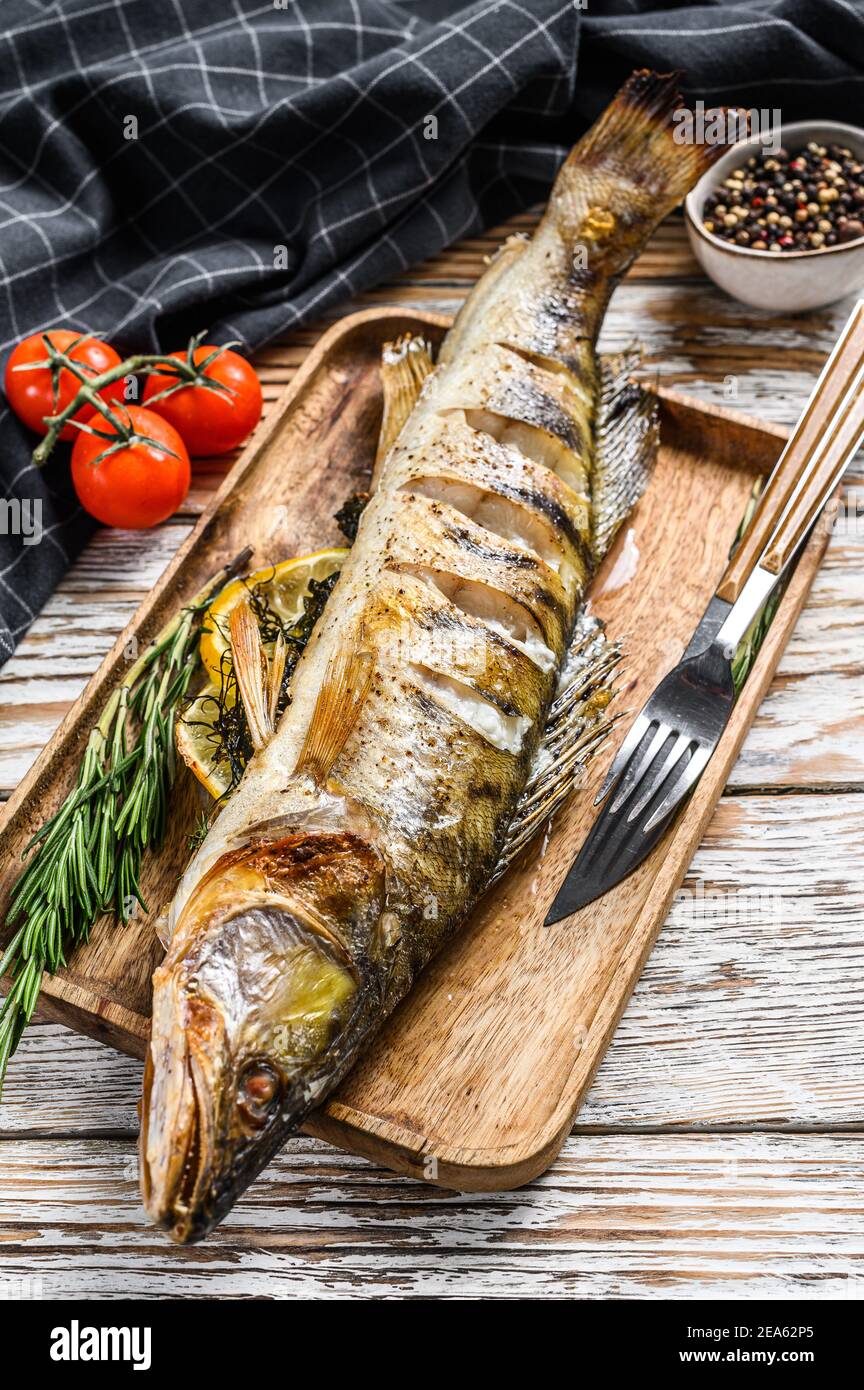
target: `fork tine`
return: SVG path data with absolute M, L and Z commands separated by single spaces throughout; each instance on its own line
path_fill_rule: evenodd
M 659 755 L 645 772 L 638 787 L 638 795 L 634 793 L 634 800 L 630 807 L 627 819 L 631 823 L 640 815 L 665 783 L 669 776 L 695 740 L 691 734 L 683 733 L 675 733 L 672 744 L 662 763 Z
M 647 833 L 663 820 L 676 805 L 685 797 L 701 775 L 713 752 L 713 746 L 700 745 L 695 750 L 690 760 L 668 790 L 663 800 L 655 810 L 642 828 L 643 833 Z
M 615 796 L 610 808 L 610 814 L 615 814 L 621 811 L 630 796 L 642 782 L 647 769 L 651 766 L 665 745 L 672 732 L 670 726 L 660 722 L 651 740 L 645 742 L 628 766 L 624 776 L 615 790 Z
M 652 723 L 643 713 L 639 713 L 619 750 L 596 797 L 594 803 L 596 807 L 606 797 L 611 788 L 625 768 L 629 760 Z

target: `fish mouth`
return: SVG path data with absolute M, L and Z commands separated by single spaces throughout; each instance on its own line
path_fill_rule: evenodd
M 141 1192 L 147 1216 L 179 1244 L 191 1243 L 207 1234 L 217 1219 L 209 1214 L 216 1121 L 213 1086 L 207 1075 L 213 1070 L 213 1057 L 202 1058 L 196 1046 L 182 1037 L 171 1041 L 172 1054 L 166 1081 L 156 1082 L 158 1068 L 154 1066 L 153 1049 L 160 1047 L 160 1039 L 155 1037 L 147 1054 L 143 1090 L 140 1153 Z
M 209 1157 L 213 1147 L 208 1138 L 212 1133 L 212 1118 L 206 1094 L 195 1082 L 196 1064 L 190 1060 L 187 1064 L 186 1085 L 191 1091 L 192 1102 L 188 1121 L 175 1141 L 171 1163 L 162 1181 L 154 1180 L 154 1167 L 147 1152 L 146 1135 L 150 1130 L 150 1123 L 142 1132 L 141 1179 L 144 1204 L 150 1219 L 179 1244 L 191 1243 L 207 1234 L 213 1223 L 207 1216 L 204 1198 L 209 1188 L 212 1167 Z M 145 1114 L 149 1105 L 148 1086 L 145 1074 Z M 153 1068 L 148 1058 L 148 1071 Z
M 141 1190 L 148 1218 L 181 1245 L 200 1240 L 219 1222 L 313 1102 L 335 1060 L 334 1042 L 343 1038 L 357 1011 L 362 979 L 338 920 L 253 884 L 237 869 L 210 902 L 199 903 L 153 978 L 152 1028 L 144 1076 L 140 1154 Z M 369 919 L 380 914 L 380 880 L 362 863 L 351 879 L 332 888 L 339 904 L 359 886 L 367 889 Z M 332 872 L 328 853 L 311 859 L 317 873 Z M 276 864 L 279 842 L 260 851 Z

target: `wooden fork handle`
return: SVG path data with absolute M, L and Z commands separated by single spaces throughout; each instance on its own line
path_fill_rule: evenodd
M 815 387 L 807 405 L 765 487 L 749 527 L 736 550 L 716 591 L 719 597 L 734 603 L 757 563 L 775 575 L 782 570 L 833 493 L 864 432 L 864 301 L 858 302 Z

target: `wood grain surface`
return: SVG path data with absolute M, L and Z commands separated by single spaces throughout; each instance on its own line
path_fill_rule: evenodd
M 860 1288 L 864 1227 L 860 1199 L 864 1170 L 862 1132 L 842 1134 L 711 1136 L 573 1135 L 552 1170 L 526 1190 L 465 1197 L 407 1179 L 302 1138 L 291 1141 L 206 1243 L 181 1251 L 142 1225 L 132 1141 L 24 1139 L 11 1146 L 0 1171 L 0 1214 L 6 1287 L 32 1297 L 146 1298 L 203 1297 L 384 1299 L 654 1298 L 747 1300 L 751 1298 L 857 1298 Z
M 141 1064 L 53 1024 L 34 1025 L 18 1052 L 0 1114 L 0 1284 L 10 1297 L 43 1296 L 474 1297 L 863 1297 L 860 1139 L 864 1126 L 864 983 L 861 970 L 864 866 L 864 529 L 858 516 L 864 493 L 854 481 L 814 587 L 687 876 L 558 1161 L 545 1177 L 514 1194 L 460 1196 L 391 1175 L 310 1139 L 297 1139 L 251 1190 L 213 1243 L 182 1252 L 144 1229 L 131 1165 Z M 850 308 L 849 302 L 806 317 L 774 317 L 738 306 L 699 277 L 678 218 L 669 220 L 613 299 L 601 344 L 607 351 L 641 341 L 648 375 L 707 400 L 790 425 Z M 225 471 L 223 465 L 201 469 L 182 515 L 146 537 L 101 532 L 72 570 L 0 677 L 0 786 L 11 792 L 176 550 Z M 419 268 L 362 300 L 454 312 L 496 241 L 494 232 Z M 317 326 L 259 354 L 268 402 L 291 376 L 321 331 Z

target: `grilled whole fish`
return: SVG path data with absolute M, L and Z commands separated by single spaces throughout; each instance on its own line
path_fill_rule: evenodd
M 533 240 L 510 239 L 478 283 L 445 340 L 436 370 L 417 372 L 419 398 L 376 468 L 375 487 L 348 560 L 294 676 L 291 703 L 270 741 L 256 753 L 183 877 L 170 912 L 168 952 L 154 976 L 153 1020 L 142 1107 L 141 1164 L 143 1196 L 149 1215 L 183 1243 L 205 1235 L 309 1111 L 332 1089 L 441 943 L 458 927 L 493 876 L 529 778 L 592 568 L 642 486 L 651 422 L 626 385 L 598 416 L 605 386 L 594 347 L 609 294 L 657 225 L 722 149 L 675 143 L 671 118 L 678 101 L 673 78 L 638 72 L 567 158 Z

